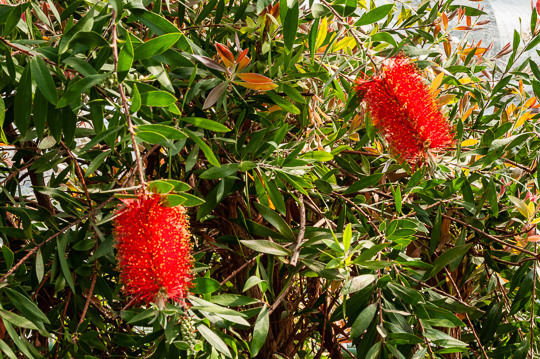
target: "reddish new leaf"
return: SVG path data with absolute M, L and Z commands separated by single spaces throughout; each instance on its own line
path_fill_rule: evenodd
M 227 67 L 231 67 L 234 62 L 234 56 L 230 50 L 225 46 L 221 44 L 216 42 L 215 46 L 223 62 Z

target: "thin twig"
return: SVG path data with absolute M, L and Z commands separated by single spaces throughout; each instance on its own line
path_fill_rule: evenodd
M 469 316 L 466 312 L 465 316 L 476 340 L 482 352 L 486 359 L 490 359 L 489 358 L 481 342 Z M 449 270 L 445 267 L 445 271 L 447 275 L 447 277 L 450 281 L 457 295 L 460 299 L 460 300 L 464 300 L 463 299 L 459 290 Z
M 373 58 L 364 47 L 363 43 L 357 35 L 351 29 L 347 27 L 348 32 L 351 34 L 356 41 L 358 45 L 366 56 L 367 56 L 374 67 L 377 70 L 377 66 Z M 344 23 L 348 24 L 330 4 L 325 0 L 321 0 L 321 3 L 325 5 L 334 15 L 337 18 Z
M 1 277 L 0 278 L 0 283 L 4 282 L 8 276 L 14 272 L 30 257 L 38 250 L 44 245 L 57 237 L 65 232 L 70 228 L 82 222 L 92 216 L 98 211 L 100 210 L 113 200 L 116 196 L 112 196 L 102 203 L 96 208 L 77 220 L 69 224 L 65 227 L 61 229 L 56 233 L 46 239 L 42 242 L 38 244 L 33 248 L 22 258 Z
M 482 310 L 475 307 L 470 304 L 465 302 L 454 296 L 439 289 L 429 285 L 421 281 L 409 276 L 402 274 L 402 276 L 406 277 L 406 278 L 411 280 L 424 287 L 432 290 L 437 293 L 447 297 L 460 303 L 468 308 L 473 309 L 482 313 L 485 314 L 485 311 Z
M 498 243 L 517 250 L 519 251 L 530 255 L 537 259 L 540 259 L 539 255 L 537 254 L 515 245 L 506 242 L 475 227 L 465 222 L 442 213 L 442 217 L 449 219 L 465 226 L 479 233 L 487 238 L 488 238 Z
M 84 321 L 93 293 L 95 286 L 97 278 L 98 273 L 97 269 L 97 265 L 98 261 L 94 261 L 94 272 L 90 288 L 88 294 L 86 302 L 75 332 L 75 334 L 73 338 L 72 343 L 76 342 L 78 338 L 78 332 L 80 327 Z
M 220 283 L 220 287 L 224 285 L 231 279 L 235 276 L 247 266 L 252 263 L 257 259 L 257 256 L 251 259 L 243 264 L 232 273 Z M 260 254 L 263 255 L 265 254 Z
M 142 163 L 139 151 L 138 146 L 135 139 L 135 134 L 130 114 L 130 109 L 128 106 L 123 86 L 121 82 L 119 82 L 118 86 L 126 118 L 131 139 L 135 154 L 136 160 L 138 167 L 138 174 L 140 185 L 141 183 L 143 194 L 146 191 L 145 186 L 146 182 L 145 182 Z M 113 31 L 112 30 L 113 37 L 112 42 L 114 62 L 114 69 L 117 73 L 118 57 L 117 34 L 116 22 L 113 21 L 116 17 L 115 10 L 112 11 Z
M 74 164 L 76 175 L 81 183 L 82 186 L 86 197 L 87 199 L 90 210 L 92 210 L 92 203 L 82 171 L 78 162 L 76 158 L 71 151 L 65 144 L 62 140 L 61 143 L 62 147 L 66 150 L 68 155 L 70 158 L 72 163 Z
M 33 164 L 35 160 L 33 158 L 31 161 L 22 167 L 17 169 L 16 172 L 11 173 L 4 181 L 0 182 L 0 186 L 4 185 L 7 182 L 21 172 L 28 168 Z
M 425 344 L 426 344 L 426 347 L 428 350 L 430 358 L 434 358 L 434 354 L 432 350 L 431 345 L 428 339 L 423 335 Z M 423 326 L 421 321 L 418 321 L 418 323 L 422 332 L 423 333 L 425 333 L 425 329 Z

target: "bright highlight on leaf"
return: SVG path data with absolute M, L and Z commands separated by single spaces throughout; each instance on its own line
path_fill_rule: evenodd
M 273 82 L 273 80 L 263 75 L 252 73 L 240 73 L 236 75 L 241 79 L 246 82 L 234 82 L 237 84 L 245 87 L 250 89 L 264 91 L 275 89 L 278 85 Z
M 480 141 L 477 139 L 466 139 L 468 140 L 464 140 L 461 144 L 462 147 L 465 147 L 472 146 L 478 143 Z

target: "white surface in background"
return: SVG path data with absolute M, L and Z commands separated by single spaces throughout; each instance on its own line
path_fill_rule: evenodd
M 492 13 L 495 18 L 496 23 L 499 36 L 499 44 L 503 45 L 509 42 L 512 43 L 513 39 L 514 30 L 517 30 L 521 35 L 530 36 L 530 18 L 532 13 L 530 0 L 520 0 L 516 1 L 502 0 L 490 0 L 485 2 L 491 7 Z

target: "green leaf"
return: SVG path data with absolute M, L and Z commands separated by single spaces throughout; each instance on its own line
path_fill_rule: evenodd
M 0 317 L 4 320 L 18 327 L 30 329 L 35 330 L 39 330 L 39 328 L 33 323 L 29 320 L 23 317 L 11 312 L 7 311 L 3 309 L 0 309 Z
M 300 114 L 300 110 L 290 102 L 285 99 L 284 98 L 273 91 L 267 91 L 265 94 L 276 104 L 284 110 L 291 113 L 296 114 Z
M 371 347 L 367 353 L 365 359 L 378 359 L 379 357 L 380 350 L 382 341 L 379 341 L 374 344 Z M 424 359 L 424 355 L 420 358 Z
M 58 243 L 58 257 L 60 264 L 61 270 L 66 281 L 70 287 L 73 293 L 75 293 L 75 286 L 73 280 L 72 274 L 66 259 L 65 252 L 68 243 L 69 237 L 69 231 L 64 234 L 62 238 Z
M 9 247 L 8 247 L 4 245 L 1 248 L 4 259 L 6 263 L 6 267 L 10 269 L 13 264 L 14 260 L 14 254 Z
M 92 161 L 85 172 L 84 177 L 88 177 L 89 176 L 94 172 L 102 165 L 106 158 L 108 156 L 111 154 L 112 150 L 108 150 L 97 155 Z
M 343 242 L 344 252 L 346 253 L 349 251 L 352 238 L 352 230 L 350 222 L 345 229 L 343 235 Z
M 375 315 L 378 307 L 377 303 L 372 303 L 361 312 L 352 324 L 350 334 L 351 338 L 356 338 L 362 335 L 372 322 Z
M 135 113 L 139 111 L 141 107 L 141 96 L 137 85 L 135 84 L 134 83 L 132 94 L 130 111 L 131 113 Z
M 184 117 L 179 119 L 181 120 L 181 121 L 189 123 L 201 128 L 217 132 L 228 132 L 231 130 L 219 122 L 218 122 L 204 118 L 196 117 Z
M 116 126 L 118 127 L 114 127 L 107 129 L 107 130 L 100 133 L 95 136 L 87 143 L 85 145 L 80 151 L 82 153 L 86 152 L 99 143 L 111 137 L 116 134 L 119 130 L 123 128 L 125 126 Z
M 390 44 L 394 47 L 398 47 L 398 46 L 395 40 L 392 35 L 391 35 L 387 32 L 378 32 L 380 33 L 376 33 L 371 36 L 371 40 L 374 42 L 382 42 L 382 41 L 386 42 Z
M 313 3 L 312 7 L 311 8 L 312 16 L 316 19 L 327 15 L 331 12 L 330 11 L 327 7 L 320 3 Z
M 167 107 L 173 104 L 177 101 L 176 97 L 168 92 L 164 91 L 147 91 L 149 92 L 144 92 L 140 94 L 141 104 L 145 106 L 154 107 Z
M 199 146 L 205 155 L 205 156 L 210 163 L 211 164 L 217 167 L 221 166 L 218 160 L 209 146 L 201 139 L 194 133 L 188 130 L 189 129 L 184 129 L 184 130 L 189 137 L 191 139 Z
M 358 192 L 362 190 L 376 185 L 382 177 L 384 175 L 381 173 L 377 173 L 370 176 L 365 177 L 357 181 L 353 184 L 346 190 L 342 193 L 345 195 L 351 193 Z
M 1 140 L 4 144 L 8 144 L 8 141 L 5 135 L 5 133 L 3 129 L 3 125 L 5 120 L 5 103 L 1 95 L 0 97 L 0 142 Z
M 256 3 L 256 13 L 258 13 L 262 12 L 265 7 L 272 4 L 272 0 L 257 0 Z
M 77 106 L 81 96 L 86 90 L 87 90 L 94 86 L 103 82 L 108 75 L 109 74 L 98 74 L 85 77 L 71 84 L 67 89 L 64 94 L 57 103 L 56 108 L 61 108 L 69 105 L 76 102 Z
M 17 359 L 17 357 L 10 347 L 1 339 L 0 340 L 0 351 L 5 354 L 11 359 Z
M 264 344 L 267 338 L 270 321 L 269 320 L 268 306 L 265 303 L 263 307 L 259 313 L 255 322 L 254 327 L 252 339 L 250 345 L 250 353 L 252 358 L 257 355 Z
M 230 164 L 225 164 L 220 167 L 212 167 L 200 174 L 200 178 L 204 179 L 213 180 L 235 175 L 238 171 L 238 163 L 232 163 Z
M 191 186 L 184 182 L 176 180 L 169 179 L 166 179 L 158 181 L 161 182 L 165 182 L 165 183 L 173 185 L 175 191 L 177 191 L 182 192 L 191 190 Z
M 141 125 L 136 127 L 136 131 L 147 132 L 151 132 L 156 133 L 162 136 L 167 139 L 172 140 L 178 140 L 183 139 L 187 137 L 183 132 L 171 126 L 162 125 L 158 124 L 150 124 L 148 125 Z
M 288 9 L 285 16 L 285 19 L 282 19 L 283 29 L 283 37 L 285 46 L 290 52 L 294 44 L 296 37 L 298 28 L 299 16 L 299 0 L 294 0 L 291 7 L 289 5 L 289 1 L 287 1 L 287 5 Z
M 195 20 L 195 24 L 200 24 L 203 20 L 207 18 L 214 9 L 216 7 L 217 1 L 218 0 L 209 0 L 207 4 L 203 6 L 201 5 L 202 6 L 202 10 Z
M 230 358 L 233 358 L 227 346 L 223 340 L 213 331 L 205 325 L 200 322 L 196 327 L 199 332 L 206 341 L 219 352 Z
M 24 13 L 30 4 L 29 2 L 25 3 L 12 7 L 11 11 L 10 11 L 6 21 L 4 24 L 4 30 L 2 35 L 4 36 L 4 37 L 9 35 L 15 28 L 21 19 L 22 14 Z
M 402 197 L 401 192 L 399 184 L 394 192 L 394 199 L 396 210 L 396 211 L 400 216 L 402 213 Z
M 12 304 L 25 316 L 25 318 L 33 322 L 38 322 L 43 323 L 50 324 L 49 320 L 36 304 L 27 297 L 20 293 L 9 288 L 5 288 L 4 292 L 7 296 Z
M 30 60 L 30 65 L 33 78 L 38 88 L 45 98 L 52 104 L 56 105 L 58 101 L 58 96 L 56 90 L 56 86 L 52 77 L 44 61 L 41 56 L 35 56 Z
M 266 283 L 267 282 L 263 280 L 256 276 L 252 276 L 248 278 L 245 283 L 242 292 L 244 292 L 248 290 L 252 287 L 258 284 L 262 283 Z
M 35 267 L 36 275 L 37 278 L 39 283 L 43 280 L 45 269 L 42 253 L 40 248 L 36 253 Z
M 460 259 L 468 252 L 472 245 L 472 243 L 454 247 L 448 250 L 443 253 L 433 262 L 433 266 L 430 270 L 426 272 L 422 279 L 424 281 L 431 278 L 435 275 L 445 267 L 454 261 Z
M 434 223 L 431 233 L 429 245 L 430 254 L 433 254 L 440 240 L 441 233 L 441 229 L 442 217 L 441 208 L 439 207 L 437 211 L 437 212 Z
M 331 153 L 324 151 L 317 150 L 315 151 L 311 151 L 304 154 L 302 156 L 303 159 L 314 160 L 319 162 L 323 162 L 330 161 L 334 159 L 334 157 Z
M 354 25 L 357 26 L 361 26 L 371 24 L 380 20 L 387 16 L 392 9 L 395 4 L 387 4 L 378 7 L 370 11 L 362 16 Z
M 137 324 L 146 323 L 148 318 L 149 319 L 155 317 L 156 313 L 155 313 L 153 308 L 149 309 L 147 309 L 142 311 L 134 316 L 130 319 L 128 320 L 127 324 Z
M 135 48 L 133 60 L 139 60 L 157 55 L 162 53 L 166 51 L 170 48 L 183 36 L 181 33 L 176 32 L 162 35 L 158 37 L 152 39 L 146 42 Z
M 241 243 L 245 245 L 245 246 L 258 252 L 263 253 L 279 256 L 287 256 L 291 255 L 291 252 L 280 245 L 271 241 L 267 240 L 240 240 Z
M 424 299 L 421 294 L 417 291 L 408 287 L 406 287 L 400 284 L 392 283 L 388 283 L 387 286 L 393 293 L 396 297 L 411 305 L 415 305 L 424 303 Z
M 12 339 L 15 344 L 20 350 L 21 352 L 29 358 L 33 359 L 34 357 L 30 351 L 29 348 L 33 346 L 27 341 L 22 341 L 19 335 L 16 331 L 15 331 L 8 319 L 4 323 L 5 328 L 9 335 Z M 3 309 L 1 311 L 5 312 Z
M 315 20 L 312 25 L 309 34 L 308 41 L 309 39 L 308 44 L 310 52 L 311 62 L 313 65 L 315 54 L 317 49 L 316 48 L 315 49 L 318 36 L 320 19 L 314 14 Z
M 167 205 L 171 207 L 177 206 L 178 205 L 182 205 L 188 207 L 203 205 L 206 201 L 196 196 L 187 193 L 183 193 L 181 194 L 169 194 L 167 197 Z
M 169 141 L 167 137 L 159 133 L 151 131 L 137 131 L 135 135 L 143 141 L 152 144 L 159 144 L 165 147 L 172 147 L 172 145 L 170 141 Z
M 490 211 L 495 218 L 497 218 L 499 213 L 498 198 L 498 192 L 497 192 L 493 178 L 491 178 L 488 186 L 489 196 Z
M 296 238 L 293 232 L 282 217 L 276 212 L 267 207 L 262 205 L 258 203 L 254 203 L 254 205 L 257 210 L 263 217 L 267 221 L 271 224 L 283 235 L 290 241 L 296 241 Z
M 133 9 L 132 11 L 133 15 L 137 18 L 153 32 L 158 36 L 166 34 L 175 33 L 181 33 L 181 31 L 173 24 L 169 21 L 163 17 L 154 12 L 146 10 L 138 9 Z M 178 48 L 187 52 L 192 53 L 192 49 L 188 41 L 185 36 L 182 34 L 176 45 Z
M 97 249 L 88 260 L 90 262 L 96 259 L 100 258 L 113 252 L 114 247 L 113 246 L 113 237 L 111 236 L 107 238 L 98 246 L 98 248 Z
M 527 46 L 526 45 L 525 51 L 528 51 L 536 47 L 540 42 L 540 34 L 537 34 L 530 42 Z
M 121 82 L 125 79 L 131 68 L 134 60 L 134 50 L 130 35 L 126 36 L 126 41 L 119 54 L 117 66 L 117 71 L 118 81 Z
M 82 31 L 75 34 L 70 40 L 70 44 L 74 42 L 83 45 L 88 48 L 93 48 L 91 49 L 102 47 L 109 47 L 110 45 L 106 40 L 97 33 L 92 31 Z
M 260 301 L 254 298 L 237 294 L 221 294 L 212 296 L 211 301 L 213 303 L 224 306 L 243 306 L 255 304 L 259 303 Z
M 24 69 L 18 84 L 14 102 L 14 122 L 21 135 L 24 136 L 29 126 L 32 109 L 32 95 L 31 72 L 31 66 L 26 66 Z
M 376 276 L 372 274 L 363 274 L 349 279 L 345 282 L 339 296 L 345 296 L 345 295 L 357 292 L 365 288 L 376 280 Z
M 208 294 L 212 293 L 221 287 L 220 283 L 214 279 L 210 278 L 200 277 L 202 278 L 195 278 L 193 281 L 194 286 L 192 289 L 193 293 L 198 294 Z

